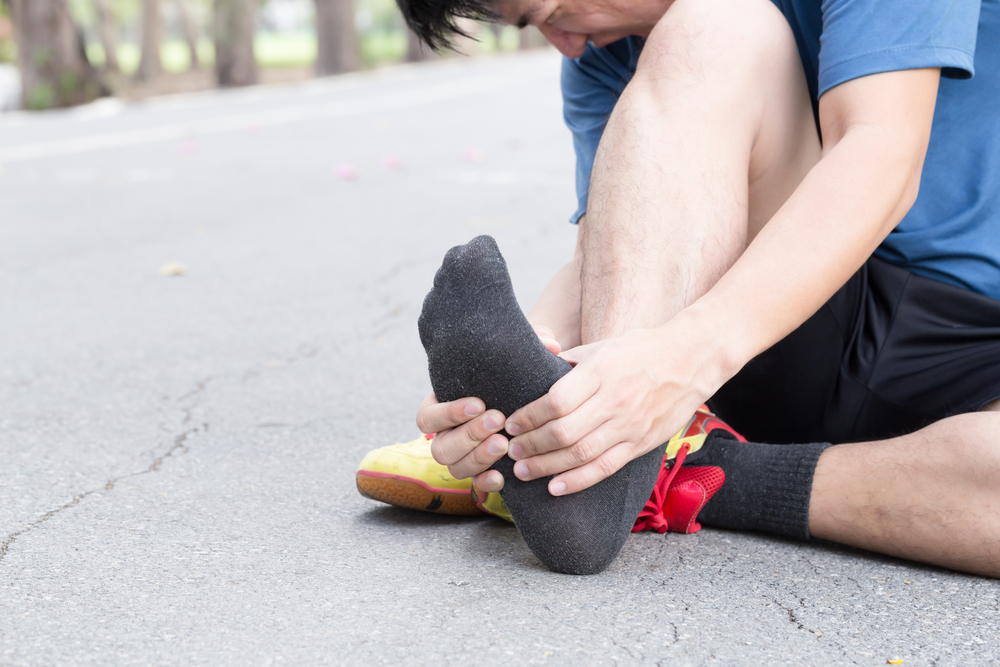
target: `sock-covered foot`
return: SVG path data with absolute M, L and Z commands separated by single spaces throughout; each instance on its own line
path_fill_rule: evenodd
M 724 483 L 699 511 L 698 518 L 707 525 L 740 530 L 758 530 L 804 540 L 809 538 L 808 524 L 809 504 L 814 473 L 820 454 L 831 445 L 824 443 L 774 445 L 738 441 L 732 433 L 717 428 L 710 433 L 701 449 L 687 457 L 683 469 L 718 467 L 724 472 Z
M 432 386 L 439 401 L 449 401 L 471 396 L 481 398 L 489 409 L 497 409 L 506 416 L 540 397 L 571 368 L 567 362 L 551 354 L 540 341 L 517 304 L 505 263 L 492 237 L 480 236 L 463 246 L 452 247 L 435 277 L 433 289 L 425 299 L 419 322 L 420 337 L 428 356 Z M 552 570 L 575 574 L 593 574 L 604 570 L 620 550 L 657 479 L 664 451 L 661 447 L 629 463 L 611 477 L 583 491 L 560 497 L 549 495 L 547 487 L 550 477 L 524 482 L 513 476 L 513 461 L 505 456 L 492 467 L 505 477 L 501 495 L 528 547 Z

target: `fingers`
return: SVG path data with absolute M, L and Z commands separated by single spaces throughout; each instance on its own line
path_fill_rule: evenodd
M 555 334 L 550 328 L 543 325 L 534 325 L 534 330 L 541 341 L 550 352 L 555 355 L 559 355 L 561 351 L 561 346 L 557 340 Z
M 547 394 L 517 411 L 506 420 L 506 431 L 513 436 L 518 436 L 529 431 L 533 431 L 554 420 L 562 418 L 572 413 L 597 392 L 600 387 L 600 381 L 596 374 L 586 372 L 578 373 L 575 369 L 554 384 Z M 521 446 L 523 456 L 531 456 L 537 453 L 531 449 L 531 444 L 538 441 L 516 439 Z M 571 433 L 563 433 L 566 438 L 570 437 Z M 592 424 L 592 428 L 598 427 L 599 423 Z
M 599 341 L 599 342 L 582 345 L 571 348 L 558 354 L 558 355 L 573 366 L 575 366 L 590 356 L 600 348 L 606 341 Z
M 637 449 L 633 443 L 619 443 L 608 450 L 591 462 L 555 477 L 548 483 L 548 491 L 555 496 L 568 495 L 588 488 L 614 474 L 637 455 Z
M 502 474 L 494 470 L 490 470 L 473 477 L 473 481 L 477 487 L 483 491 L 490 492 L 498 492 L 503 488 L 504 482 Z
M 503 428 L 503 415 L 499 411 L 490 410 L 480 417 L 474 418 L 454 428 L 440 432 L 431 442 L 431 452 L 435 460 L 443 465 L 452 466 L 458 463 L 478 449 L 480 457 L 494 456 L 493 460 L 507 452 L 507 439 L 498 435 L 490 439 Z M 480 472 L 494 462 L 491 460 L 485 467 L 470 474 Z M 493 453 L 498 451 L 499 455 Z
M 490 466 L 505 455 L 508 450 L 507 441 L 505 437 L 499 434 L 494 434 L 489 436 L 458 461 L 448 465 L 449 472 L 457 479 L 463 479 L 484 473 Z M 434 447 L 432 442 L 432 453 Z M 455 433 L 452 430 L 449 434 Z
M 610 440 L 604 443 L 599 431 L 613 415 L 609 414 L 604 406 L 598 405 L 592 399 L 566 416 L 548 422 L 536 429 L 511 439 L 509 449 L 511 459 L 518 460 L 533 457 L 559 450 L 569 449 L 567 456 L 572 461 L 571 466 L 547 473 L 552 474 L 590 461 L 604 450 L 618 441 Z
M 456 427 L 483 413 L 485 409 L 484 402 L 477 398 L 465 398 L 450 402 L 439 403 L 433 392 L 424 399 L 418 411 L 416 419 L 417 427 L 424 433 L 435 433 Z
M 466 398 L 441 404 L 432 392 L 424 400 L 417 414 L 417 424 L 422 432 L 437 434 L 431 442 L 431 454 L 438 463 L 448 466 L 451 474 L 459 480 L 482 473 L 508 452 L 507 439 L 498 433 L 504 426 L 504 415 L 495 409 L 484 412 L 486 405 L 478 398 Z
M 612 424 L 609 422 L 604 424 L 598 429 L 586 432 L 585 437 L 564 447 L 556 448 L 546 453 L 518 460 L 513 467 L 514 474 L 520 479 L 527 481 L 568 471 L 593 462 L 597 460 L 618 443 L 612 428 Z M 518 448 L 514 442 L 509 445 L 511 452 L 511 458 L 514 458 L 514 450 Z

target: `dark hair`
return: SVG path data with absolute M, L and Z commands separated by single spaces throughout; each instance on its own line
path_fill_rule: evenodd
M 456 37 L 472 37 L 458 25 L 457 19 L 466 18 L 474 20 L 496 22 L 501 16 L 487 5 L 488 0 L 395 0 L 409 28 L 425 43 L 433 50 L 439 52 L 452 47 L 452 40 Z

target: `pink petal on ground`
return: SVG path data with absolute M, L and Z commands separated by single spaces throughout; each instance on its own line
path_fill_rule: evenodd
M 387 170 L 394 171 L 399 171 L 403 168 L 402 162 L 396 155 L 390 155 L 383 158 L 382 163 L 382 167 Z
M 462 153 L 461 158 L 464 162 L 475 163 L 479 163 L 484 162 L 486 158 L 484 150 L 477 146 L 469 146 Z
M 334 173 L 337 178 L 341 180 L 354 180 L 358 178 L 359 174 L 358 170 L 354 166 L 346 164 L 339 164 L 334 167 Z
M 189 139 L 181 142 L 179 146 L 179 151 L 183 154 L 188 155 L 192 155 L 198 152 L 199 146 L 197 140 Z

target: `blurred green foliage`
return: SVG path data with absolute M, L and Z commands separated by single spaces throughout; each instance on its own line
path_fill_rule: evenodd
M 17 53 L 12 31 L 12 24 L 9 17 L 9 9 L 4 1 L 0 0 L 0 63 L 12 63 L 16 61 Z
M 356 25 L 362 67 L 369 68 L 403 60 L 406 54 L 407 38 L 405 26 L 394 0 L 355 0 Z M 265 68 L 306 67 L 313 65 L 317 50 L 315 33 L 307 27 L 295 30 L 279 32 L 260 27 L 255 38 L 255 53 L 260 65 Z M 137 69 L 140 57 L 139 39 L 141 0 L 107 0 L 119 29 L 118 61 L 124 73 L 131 74 Z M 84 32 L 88 57 L 95 66 L 101 67 L 105 61 L 104 49 L 97 32 L 97 13 L 94 0 L 67 0 L 71 13 Z M 190 54 L 175 21 L 167 23 L 161 50 L 164 69 L 169 72 L 184 72 L 190 67 Z M 214 56 L 210 25 L 213 0 L 187 0 L 201 32 L 198 48 L 199 58 L 204 66 L 211 66 Z M 484 25 L 474 50 L 479 53 L 513 50 L 518 46 L 518 30 L 508 26 L 499 31 L 499 35 Z M 16 48 L 12 40 L 0 40 L 0 62 L 16 60 Z M 174 0 L 161 0 L 161 9 L 172 12 L 176 9 Z M 0 18 L 6 14 L 6 5 L 0 0 Z M 264 10 L 270 0 L 258 0 L 259 6 Z

